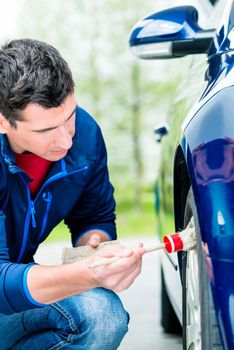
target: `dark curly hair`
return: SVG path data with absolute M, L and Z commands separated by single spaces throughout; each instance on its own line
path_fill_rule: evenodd
M 66 97 L 74 91 L 74 83 L 71 72 L 66 61 L 62 58 L 60 54 L 55 48 L 50 45 L 40 41 L 31 39 L 21 39 L 17 40 L 13 40 L 5 44 L 0 50 L 0 112 L 9 122 L 12 126 L 16 128 L 16 120 L 23 120 L 19 113 L 31 102 L 36 103 L 46 108 L 57 107 L 62 104 Z

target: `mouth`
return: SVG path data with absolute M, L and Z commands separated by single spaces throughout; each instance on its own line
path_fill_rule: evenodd
M 64 149 L 60 150 L 56 150 L 50 152 L 53 154 L 58 155 L 62 155 L 66 153 L 67 153 L 68 150 L 67 149 Z

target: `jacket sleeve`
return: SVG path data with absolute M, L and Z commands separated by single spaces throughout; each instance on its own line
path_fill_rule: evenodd
M 95 229 L 103 231 L 112 239 L 116 239 L 115 212 L 115 202 L 113 194 L 114 193 L 114 189 L 109 180 L 109 177 L 107 165 L 107 154 L 105 145 L 100 128 L 97 126 L 96 144 L 97 158 L 92 164 L 89 169 L 88 180 L 80 199 L 76 206 L 65 220 L 65 222 L 68 226 L 72 235 L 72 244 L 75 246 L 80 237 L 88 231 Z
M 37 303 L 32 300 L 30 302 L 30 295 L 27 296 L 27 290 L 26 275 L 31 266 L 35 264 L 19 264 L 11 262 L 9 257 L 7 245 L 5 226 L 5 217 L 4 213 L 0 210 L 0 301 L 0 313 L 7 314 L 11 314 L 16 312 L 20 312 L 25 310 L 30 309 L 36 306 L 44 306 L 41 304 Z

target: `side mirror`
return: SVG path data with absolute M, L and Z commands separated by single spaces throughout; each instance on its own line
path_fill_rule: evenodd
M 169 132 L 169 128 L 168 124 L 164 122 L 165 123 L 162 123 L 158 125 L 157 126 L 154 130 L 154 132 L 156 136 L 156 142 L 160 143 L 163 137 L 167 135 Z
M 198 11 L 192 6 L 181 6 L 168 9 L 153 14 L 139 21 L 133 29 L 130 35 L 129 43 L 132 51 L 137 57 L 145 59 L 160 59 L 181 57 L 187 55 L 194 54 L 207 53 L 213 39 L 215 29 L 203 30 L 198 24 Z

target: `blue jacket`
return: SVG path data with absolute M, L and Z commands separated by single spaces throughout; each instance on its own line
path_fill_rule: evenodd
M 115 224 L 115 202 L 113 196 L 113 188 L 109 181 L 106 150 L 103 138 L 100 129 L 95 121 L 82 109 L 78 107 L 76 113 L 76 133 L 73 139 L 73 145 L 65 157 L 59 161 L 55 162 L 35 198 L 31 199 L 28 183 L 30 179 L 20 168 L 15 165 L 14 157 L 5 135 L 0 135 L 0 313 L 9 314 L 18 312 L 38 306 L 43 306 L 31 298 L 27 285 L 27 272 L 34 264 L 33 257 L 39 245 L 50 233 L 58 223 L 64 220 L 70 229 L 73 245 L 80 235 L 91 229 L 99 229 L 107 233 L 111 239 L 116 239 Z

